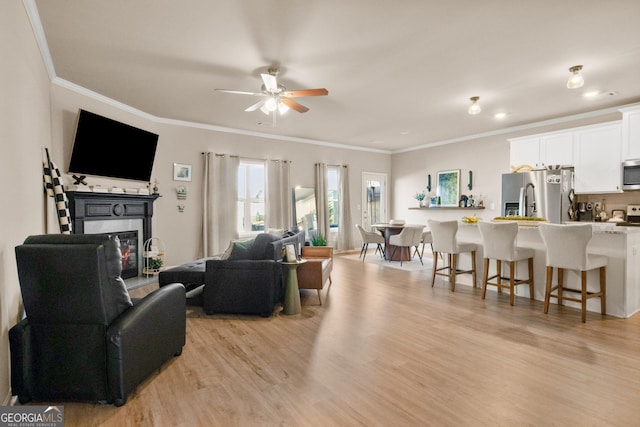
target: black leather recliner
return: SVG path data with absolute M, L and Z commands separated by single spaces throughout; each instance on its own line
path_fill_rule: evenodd
M 121 255 L 118 242 L 103 234 L 51 235 L 31 236 L 15 249 L 21 290 L 27 316 L 10 330 L 11 370 L 12 393 L 22 403 L 33 401 L 88 401 L 112 403 L 118 406 L 124 405 L 130 392 L 169 359 L 180 354 L 185 343 L 186 321 L 185 289 L 181 284 L 174 284 L 163 287 L 138 300 L 131 300 L 120 274 L 122 269 Z

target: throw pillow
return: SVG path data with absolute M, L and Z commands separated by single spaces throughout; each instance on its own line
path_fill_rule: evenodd
M 254 239 L 247 239 L 243 240 L 237 240 L 233 242 L 233 247 L 230 255 L 228 259 L 232 260 L 251 259 L 249 255 L 249 251 L 254 242 Z
M 284 229 L 269 228 L 267 231 L 268 234 L 270 234 L 278 236 L 282 235 L 285 231 Z

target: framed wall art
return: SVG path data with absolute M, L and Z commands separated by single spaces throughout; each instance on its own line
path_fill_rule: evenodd
M 455 170 L 441 171 L 437 173 L 437 195 L 440 199 L 440 206 L 444 207 L 448 206 L 453 207 L 457 207 L 459 202 L 460 194 L 460 170 Z
M 192 181 L 192 166 L 190 165 L 174 163 L 174 178 L 173 176 L 174 181 Z

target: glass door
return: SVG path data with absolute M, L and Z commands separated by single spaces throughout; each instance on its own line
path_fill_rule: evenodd
M 387 222 L 387 174 L 363 172 L 362 177 L 362 218 L 361 225 L 365 230 L 370 231 L 373 224 Z

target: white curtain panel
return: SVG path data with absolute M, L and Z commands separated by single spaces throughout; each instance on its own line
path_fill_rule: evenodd
M 317 222 L 318 232 L 322 234 L 325 238 L 329 239 L 329 215 L 327 199 L 327 189 L 328 185 L 327 180 L 327 165 L 323 163 L 317 163 L 315 166 L 315 186 L 316 202 Z
M 292 191 L 290 177 L 290 162 L 285 160 L 268 160 L 266 164 L 266 229 L 270 228 L 287 230 L 293 225 L 292 214 Z
M 237 225 L 237 189 L 238 181 L 239 157 L 235 156 L 223 155 L 207 152 L 205 156 L 205 164 L 203 188 L 203 230 L 202 243 L 204 256 L 208 257 L 223 253 L 230 241 L 238 238 Z
M 354 242 L 352 230 L 353 229 L 350 208 L 349 175 L 348 170 L 348 166 L 344 165 L 339 169 L 339 219 L 338 217 L 339 229 L 337 243 L 337 251 L 354 249 Z

